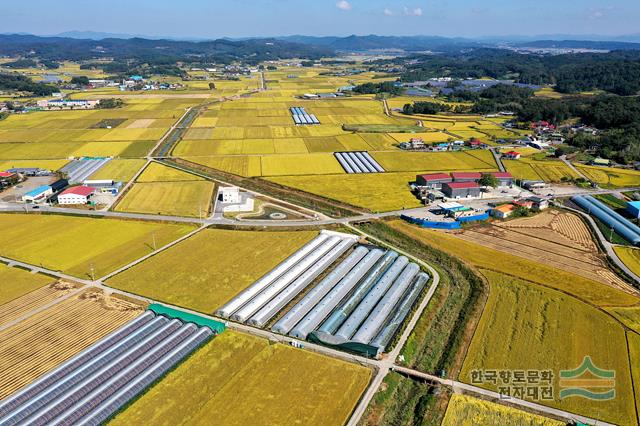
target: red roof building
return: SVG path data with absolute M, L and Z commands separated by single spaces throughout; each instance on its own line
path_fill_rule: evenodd
M 70 205 L 87 204 L 89 201 L 89 197 L 95 193 L 96 189 L 92 187 L 86 186 L 77 186 L 66 189 L 58 195 L 58 204 L 63 205 Z
M 494 175 L 496 178 L 501 179 L 513 179 L 513 177 L 511 173 L 507 172 L 491 172 L 490 174 Z
M 451 182 L 453 183 L 449 183 L 446 185 L 453 189 L 462 189 L 475 188 L 479 188 L 478 184 L 474 182 Z
M 63 195 L 70 194 L 82 196 L 86 197 L 94 193 L 96 189 L 92 187 L 86 186 L 82 185 L 84 186 L 79 186 L 71 187 L 66 189 L 61 193 L 58 195 Z
M 452 176 L 454 181 L 457 182 L 461 182 L 476 181 L 480 179 L 482 175 L 478 172 L 454 172 L 450 175 Z
M 10 172 L 2 171 L 0 171 L 0 178 L 9 178 L 14 176 L 15 174 Z
M 430 174 L 416 175 L 416 184 L 419 186 L 431 187 L 433 189 L 440 189 L 442 184 L 445 183 L 452 182 L 452 179 L 450 175 L 445 173 L 434 173 Z

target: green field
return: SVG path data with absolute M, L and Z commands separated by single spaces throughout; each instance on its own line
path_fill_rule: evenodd
M 1 214 L 0 222 L 0 255 L 50 269 L 64 272 L 81 278 L 90 278 L 92 269 L 96 279 L 153 251 L 153 242 L 154 236 L 158 248 L 184 235 L 195 228 L 190 225 L 180 225 L 110 219 L 95 219 L 67 216 L 28 214 Z
M 371 371 L 364 367 L 281 344 L 271 344 L 267 340 L 228 330 L 209 342 L 113 419 L 111 425 L 155 424 L 180 425 L 214 424 L 225 425 L 340 425 L 345 424 L 371 378 Z
M 53 281 L 53 278 L 40 274 L 33 274 L 22 269 L 6 266 L 0 263 L 0 305 L 24 295 Z
M 266 273 L 316 235 L 316 231 L 282 232 L 271 232 L 211 229 L 206 229 L 173 247 L 157 255 L 114 277 L 108 281 L 109 285 L 127 291 L 206 313 L 212 313 L 242 290 Z

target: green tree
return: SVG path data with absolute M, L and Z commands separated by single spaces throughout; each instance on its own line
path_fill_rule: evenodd
M 481 179 L 480 177 L 479 184 L 482 186 L 497 187 L 498 185 L 498 181 L 496 177 L 492 174 L 484 173 L 486 174 L 482 174 Z

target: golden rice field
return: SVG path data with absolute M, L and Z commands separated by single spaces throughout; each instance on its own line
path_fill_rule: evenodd
M 293 424 L 316 425 L 336 425 L 345 424 L 370 380 L 371 370 L 361 366 L 281 344 L 270 344 L 267 340 L 228 330 L 213 339 L 112 420 L 113 425 L 126 425 L 146 423 L 157 424 L 201 424 L 256 425 Z
M 417 227 L 401 220 L 394 220 L 387 223 L 393 228 L 405 233 L 426 244 L 434 246 L 463 260 L 476 267 L 510 275 L 580 297 L 583 301 L 602 307 L 618 306 L 623 307 L 636 305 L 640 300 L 635 296 L 601 283 L 567 272 L 557 269 L 536 261 L 491 249 L 457 237 L 453 234 Z
M 186 181 L 148 182 L 136 182 L 115 206 L 115 211 L 149 214 L 155 214 L 173 216 L 198 217 L 204 218 L 210 214 L 215 185 L 213 182 L 202 180 Z
M 488 171 L 497 170 L 497 166 L 491 153 L 486 150 L 478 150 L 474 151 L 444 152 L 375 152 L 371 154 L 387 172 L 402 172 L 413 171 L 423 173 L 434 171 Z
M 145 307 L 114 297 L 105 295 L 98 289 L 89 289 L 32 316 L 0 332 L 0 339 L 3 343 L 0 348 L 0 398 L 4 398 L 105 336 L 140 314 Z
M 47 284 L 52 282 L 53 278 L 40 274 L 33 274 L 28 271 L 19 268 L 9 267 L 4 264 L 0 263 L 0 295 L 0 304 L 4 304 L 22 296 Z
M 640 334 L 640 304 L 639 306 L 625 307 L 612 307 L 606 309 L 621 322 L 635 332 Z
M 19 168 L 34 167 L 41 168 L 47 170 L 55 171 L 63 167 L 70 161 L 66 160 L 0 160 L 0 171 L 12 168 Z
M 302 154 L 280 155 L 265 156 L 261 157 L 261 170 L 263 176 L 305 175 L 315 175 L 336 174 L 345 173 L 343 168 L 331 153 L 316 153 L 306 155 Z
M 151 162 L 144 170 L 135 182 L 141 182 L 145 183 L 154 182 L 171 182 L 194 181 L 199 181 L 204 180 L 202 177 L 155 162 Z
M 205 229 L 186 240 L 113 277 L 108 281 L 108 285 L 129 292 L 206 313 L 212 313 L 317 235 L 317 231 L 286 231 L 278 232 Z
M 90 177 L 90 179 L 111 179 L 117 182 L 127 182 L 132 179 L 135 175 L 145 164 L 147 160 L 139 159 L 113 159 Z
M 628 339 L 629 343 L 629 352 L 632 368 L 631 366 L 634 384 L 640 383 L 640 335 L 636 333 L 631 332 L 627 332 Z M 640 389 L 638 386 L 634 386 L 635 392 L 635 400 L 640 402 Z M 640 418 L 639 421 L 640 424 Z
M 425 132 L 421 133 L 389 133 L 387 134 L 398 142 L 408 142 L 412 138 L 420 138 L 426 143 L 446 142 L 450 140 L 454 140 L 456 138 L 454 136 L 441 132 Z
M 0 326 L 17 320 L 35 309 L 38 309 L 52 302 L 73 292 L 79 291 L 80 285 L 64 281 L 57 281 L 52 283 L 49 277 L 49 284 L 40 287 L 32 290 L 25 287 L 20 288 L 20 292 L 29 291 L 21 295 L 15 292 L 12 296 L 19 296 L 8 301 L 3 301 L 0 305 Z M 7 283 L 11 290 L 18 290 L 9 283 Z M 2 294 L 3 297 L 8 294 Z
M 331 199 L 347 203 L 377 212 L 391 211 L 406 208 L 420 207 L 421 203 L 410 191 L 409 183 L 415 181 L 415 173 L 406 173 L 354 174 L 303 176 L 292 176 L 270 177 L 266 179 L 277 183 Z
M 261 166 L 261 156 L 213 156 L 211 157 L 182 157 L 186 160 L 194 163 L 199 164 L 215 169 L 245 177 L 260 176 L 262 175 Z
M 443 426 L 474 426 L 478 425 L 491 426 L 518 425 L 523 426 L 563 426 L 565 423 L 533 414 L 511 407 L 461 394 L 452 394 L 448 404 L 445 416 L 441 424 Z
M 563 293 L 539 286 L 533 283 L 491 271 L 483 271 L 491 286 L 488 300 L 468 351 L 460 376 L 461 381 L 471 382 L 471 371 L 475 369 L 493 369 L 552 370 L 555 376 L 554 380 L 555 390 L 554 399 L 544 403 L 553 407 L 618 424 L 635 424 L 636 415 L 630 366 L 624 329 L 620 323 L 596 308 Z M 615 371 L 616 399 L 589 403 L 580 398 L 559 399 L 559 370 L 572 370 L 580 366 L 585 356 L 589 356 L 599 368 Z M 489 382 L 479 386 L 497 391 L 497 386 Z
M 640 276 L 640 249 L 633 248 L 629 247 L 615 246 L 614 247 L 615 252 L 622 262 L 635 274 Z
M 25 214 L 2 214 L 0 220 L 0 255 L 50 269 L 60 271 L 83 278 L 90 278 L 92 268 L 96 279 L 153 251 L 153 236 L 159 247 L 177 239 L 194 229 L 194 226 L 185 224 L 163 224 L 147 222 L 51 215 Z
M 640 171 L 605 167 L 598 167 L 582 165 L 576 165 L 577 168 L 590 180 L 600 185 L 610 187 L 631 187 L 640 186 Z
M 565 164 L 559 161 L 546 160 L 542 161 L 538 161 L 526 158 L 522 158 L 519 160 L 502 160 L 508 171 L 517 179 L 534 180 L 542 180 L 546 182 L 561 182 L 562 178 L 566 178 L 571 179 L 580 177 L 572 169 Z

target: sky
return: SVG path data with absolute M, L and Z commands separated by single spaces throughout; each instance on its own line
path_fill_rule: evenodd
M 3 1 L 0 16 L 0 33 L 20 32 L 42 35 L 51 35 L 69 31 L 87 31 L 158 36 L 203 38 L 277 36 L 298 34 L 319 36 L 326 35 L 344 36 L 353 34 L 404 35 L 429 35 L 469 37 L 511 35 L 568 34 L 626 35 L 640 32 L 640 0 L 363 0 L 112 0 L 101 2 L 82 0 L 57 0 L 53 8 L 50 0 Z

